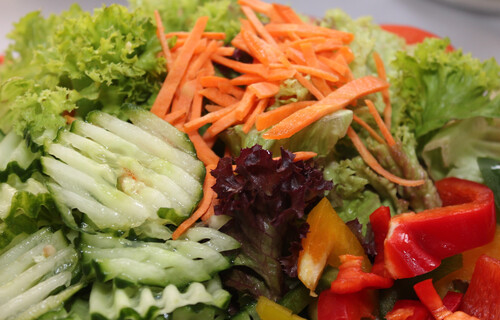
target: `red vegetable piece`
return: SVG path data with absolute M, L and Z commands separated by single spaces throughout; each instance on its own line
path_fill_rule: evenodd
M 439 38 L 439 36 L 425 30 L 411 26 L 394 24 L 382 24 L 381 27 L 384 30 L 395 34 L 405 39 L 405 40 L 408 45 L 421 43 L 427 38 Z M 453 51 L 454 47 L 450 45 L 447 47 L 447 51 Z
M 363 257 L 348 255 L 341 255 L 340 257 L 341 263 L 337 277 L 331 284 L 330 292 L 342 294 L 359 292 L 364 289 L 375 289 L 388 288 L 392 286 L 394 281 L 390 278 L 385 278 L 379 275 L 372 273 L 367 273 L 362 270 Z
M 426 210 L 417 214 L 413 213 L 402 214 L 391 219 L 389 227 L 389 232 L 384 244 L 385 266 L 394 279 L 412 277 L 429 272 L 437 267 L 443 259 L 473 248 L 484 245 L 493 240 L 496 226 L 496 219 L 494 199 L 492 191 L 484 185 L 475 182 L 454 178 L 446 178 L 435 183 L 443 203 L 443 207 Z
M 372 273 L 388 278 L 391 276 L 386 269 L 384 261 L 384 242 L 389 230 L 389 223 L 391 218 L 390 211 L 389 207 L 385 206 L 381 206 L 370 215 L 370 222 L 372 229 L 374 233 L 374 238 L 376 250 L 377 254 L 372 268 Z
M 443 303 L 446 308 L 453 312 L 457 311 L 460 307 L 462 302 L 463 296 L 463 294 L 458 292 L 449 291 L 445 296 L 443 299 Z M 429 318 L 429 320 L 432 320 L 432 318 Z
M 337 294 L 325 289 L 319 296 L 318 305 L 318 320 L 358 320 L 364 318 L 374 319 L 373 313 L 375 309 L 375 302 L 373 292 L 366 290 L 349 294 Z
M 386 315 L 386 320 L 429 320 L 433 319 L 432 315 L 427 309 L 420 301 L 412 300 L 398 300 L 395 304 L 392 310 Z
M 476 263 L 469 287 L 464 296 L 461 310 L 469 314 L 477 317 L 483 320 L 487 320 L 500 319 L 500 296 L 499 292 L 500 286 L 500 261 L 485 255 L 482 255 Z

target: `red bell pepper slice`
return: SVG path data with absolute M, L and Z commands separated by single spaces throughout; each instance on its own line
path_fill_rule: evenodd
M 375 299 L 372 291 L 366 290 L 348 294 L 338 294 L 334 293 L 329 290 L 325 290 L 320 293 L 318 304 L 318 320 L 358 320 L 364 318 L 375 319 L 373 315 L 375 308 Z
M 389 225 L 391 217 L 390 212 L 390 208 L 386 206 L 381 206 L 370 215 L 370 222 L 372 230 L 374 234 L 374 239 L 376 251 L 377 253 L 371 272 L 387 278 L 391 277 L 386 269 L 384 261 L 384 242 L 389 230 Z
M 428 320 L 432 316 L 425 306 L 419 301 L 413 300 L 400 300 L 395 303 L 393 308 L 386 316 L 386 320 Z
M 439 266 L 442 259 L 488 243 L 493 240 L 496 226 L 496 218 L 493 192 L 484 185 L 474 182 L 456 178 L 446 178 L 435 183 L 444 207 L 426 210 L 417 214 L 413 213 L 407 213 L 392 218 L 389 225 L 389 231 L 384 244 L 384 256 L 385 266 L 394 279 L 408 278 L 429 272 Z
M 468 288 L 464 296 L 461 310 L 467 313 L 475 316 L 483 320 L 487 320 L 500 319 L 500 261 L 485 255 L 482 255 L 476 263 L 472 277 Z
M 341 255 L 340 257 L 341 263 L 337 277 L 331 284 L 330 292 L 341 294 L 353 293 L 358 292 L 364 289 L 375 289 L 388 288 L 392 286 L 394 281 L 392 278 L 385 278 L 379 275 L 372 273 L 367 273 L 362 270 L 363 257 L 348 255 Z
M 416 27 L 404 25 L 390 24 L 382 24 L 381 27 L 384 30 L 395 34 L 405 39 L 405 42 L 410 45 L 415 44 L 421 43 L 427 38 L 438 38 L 440 37 L 428 31 Z M 447 47 L 447 51 L 453 51 L 454 47 L 450 45 Z

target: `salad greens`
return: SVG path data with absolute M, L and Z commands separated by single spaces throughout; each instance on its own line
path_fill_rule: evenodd
M 130 6 L 102 6 L 90 14 L 75 4 L 62 14 L 45 17 L 39 12 L 30 13 L 17 22 L 8 37 L 13 40 L 0 67 L 0 311 L 0 319 L 260 319 L 255 308 L 258 297 L 263 295 L 304 316 L 315 312 L 315 300 L 297 277 L 297 260 L 309 228 L 306 220 L 309 212 L 325 195 L 342 220 L 350 227 L 371 259 L 377 254 L 369 216 L 380 206 L 388 206 L 392 215 L 412 211 L 417 212 L 442 205 L 433 181 L 452 176 L 485 183 L 493 190 L 498 209 L 500 203 L 500 67 L 494 60 L 480 61 L 459 51 L 447 52 L 448 39 L 430 39 L 413 46 L 365 18 L 354 20 L 337 8 L 313 24 L 353 33 L 354 39 L 348 46 L 355 59 L 349 64 L 353 77 L 378 76 L 373 54 L 378 53 L 385 64 L 393 110 L 390 129 L 396 144 L 382 143 L 363 129 L 356 118 L 377 127 L 363 100 L 326 116 L 287 139 L 265 140 L 255 126 L 246 133 L 242 125 L 232 126 L 219 135 L 212 148 L 218 155 L 227 154 L 212 171 L 198 158 L 192 133 L 188 134 L 149 112 L 168 73 L 153 14 L 157 9 L 167 32 L 190 31 L 199 17 L 209 16 L 206 32 L 225 32 L 224 45 L 230 47 L 245 16 L 235 0 L 130 0 Z M 215 177 L 215 216 L 187 230 L 179 239 L 172 240 L 172 232 L 203 203 L 203 183 L 208 175 Z M 357 131 L 363 144 L 383 168 L 404 179 L 426 181 L 419 187 L 400 186 L 379 175 L 364 161 L 347 135 L 349 127 Z M 314 95 L 295 78 L 279 81 L 279 92 L 272 98 L 268 111 L 293 102 L 315 100 Z M 409 297 L 407 287 L 418 278 L 411 278 L 381 292 L 381 317 L 392 308 L 396 298 Z M 441 278 L 462 266 L 460 254 L 447 259 L 440 268 L 419 278 Z M 329 266 L 318 283 L 325 290 L 336 277 L 339 269 Z M 294 152 L 308 150 L 318 154 L 313 160 L 294 162 Z M 215 63 L 215 74 L 229 78 L 240 74 Z M 380 113 L 385 107 L 381 93 L 368 95 Z M 247 62 L 251 57 L 239 47 L 229 59 Z M 172 48 L 180 38 L 175 37 L 167 39 Z M 196 133 L 205 134 L 206 125 Z

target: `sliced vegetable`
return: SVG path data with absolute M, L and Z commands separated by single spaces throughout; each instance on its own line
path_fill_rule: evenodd
M 260 296 L 257 302 L 256 310 L 261 320 L 303 320 L 305 319 L 297 315 L 292 314 L 290 310 L 274 302 L 263 296 Z

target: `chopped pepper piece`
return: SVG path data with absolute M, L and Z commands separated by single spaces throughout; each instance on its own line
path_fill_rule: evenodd
M 370 215 L 370 222 L 372 229 L 374 233 L 374 238 L 375 246 L 377 254 L 375 258 L 374 264 L 371 272 L 387 278 L 391 277 L 385 266 L 384 257 L 384 242 L 389 230 L 389 225 L 391 217 L 390 208 L 386 206 L 381 206 Z
M 363 290 L 355 293 L 345 294 L 338 294 L 334 293 L 329 290 L 325 290 L 320 294 L 318 302 L 318 320 L 357 320 L 366 318 L 375 319 L 373 315 L 375 308 L 375 299 L 373 291 L 369 290 Z
M 488 243 L 493 240 L 496 226 L 496 218 L 493 192 L 484 185 L 474 182 L 456 178 L 445 178 L 435 183 L 443 203 L 443 207 L 426 210 L 417 214 L 413 213 L 407 213 L 391 218 L 388 234 L 384 246 L 384 259 L 386 268 L 395 279 L 412 277 L 429 272 L 439 266 L 442 259 Z
M 470 284 L 463 298 L 462 310 L 483 320 L 487 320 L 500 319 L 500 296 L 498 291 L 500 287 L 500 260 L 495 259 L 483 254 L 477 261 L 471 280 Z
M 388 288 L 392 286 L 394 282 L 392 278 L 385 278 L 376 274 L 363 272 L 362 267 L 363 258 L 361 257 L 350 255 L 342 255 L 340 257 L 341 263 L 337 277 L 331 284 L 330 290 L 334 293 L 342 294 L 359 292 L 364 289 L 377 289 Z
M 267 298 L 263 296 L 260 296 L 256 306 L 256 310 L 261 320 L 305 320 L 305 319 L 297 315 L 292 314 L 292 311 L 285 307 L 278 304 Z
M 425 306 L 419 301 L 413 300 L 400 300 L 395 303 L 393 308 L 386 316 L 386 320 L 428 320 L 432 316 Z
M 324 198 L 312 209 L 308 216 L 307 221 L 309 225 L 309 231 L 306 237 L 302 241 L 302 249 L 299 256 L 298 265 L 298 277 L 312 293 L 315 289 L 323 270 L 327 263 L 338 268 L 340 264 L 339 256 L 343 254 L 350 254 L 363 256 L 364 266 L 368 268 L 370 264 L 359 241 L 349 228 L 338 215 L 332 207 L 328 199 Z

